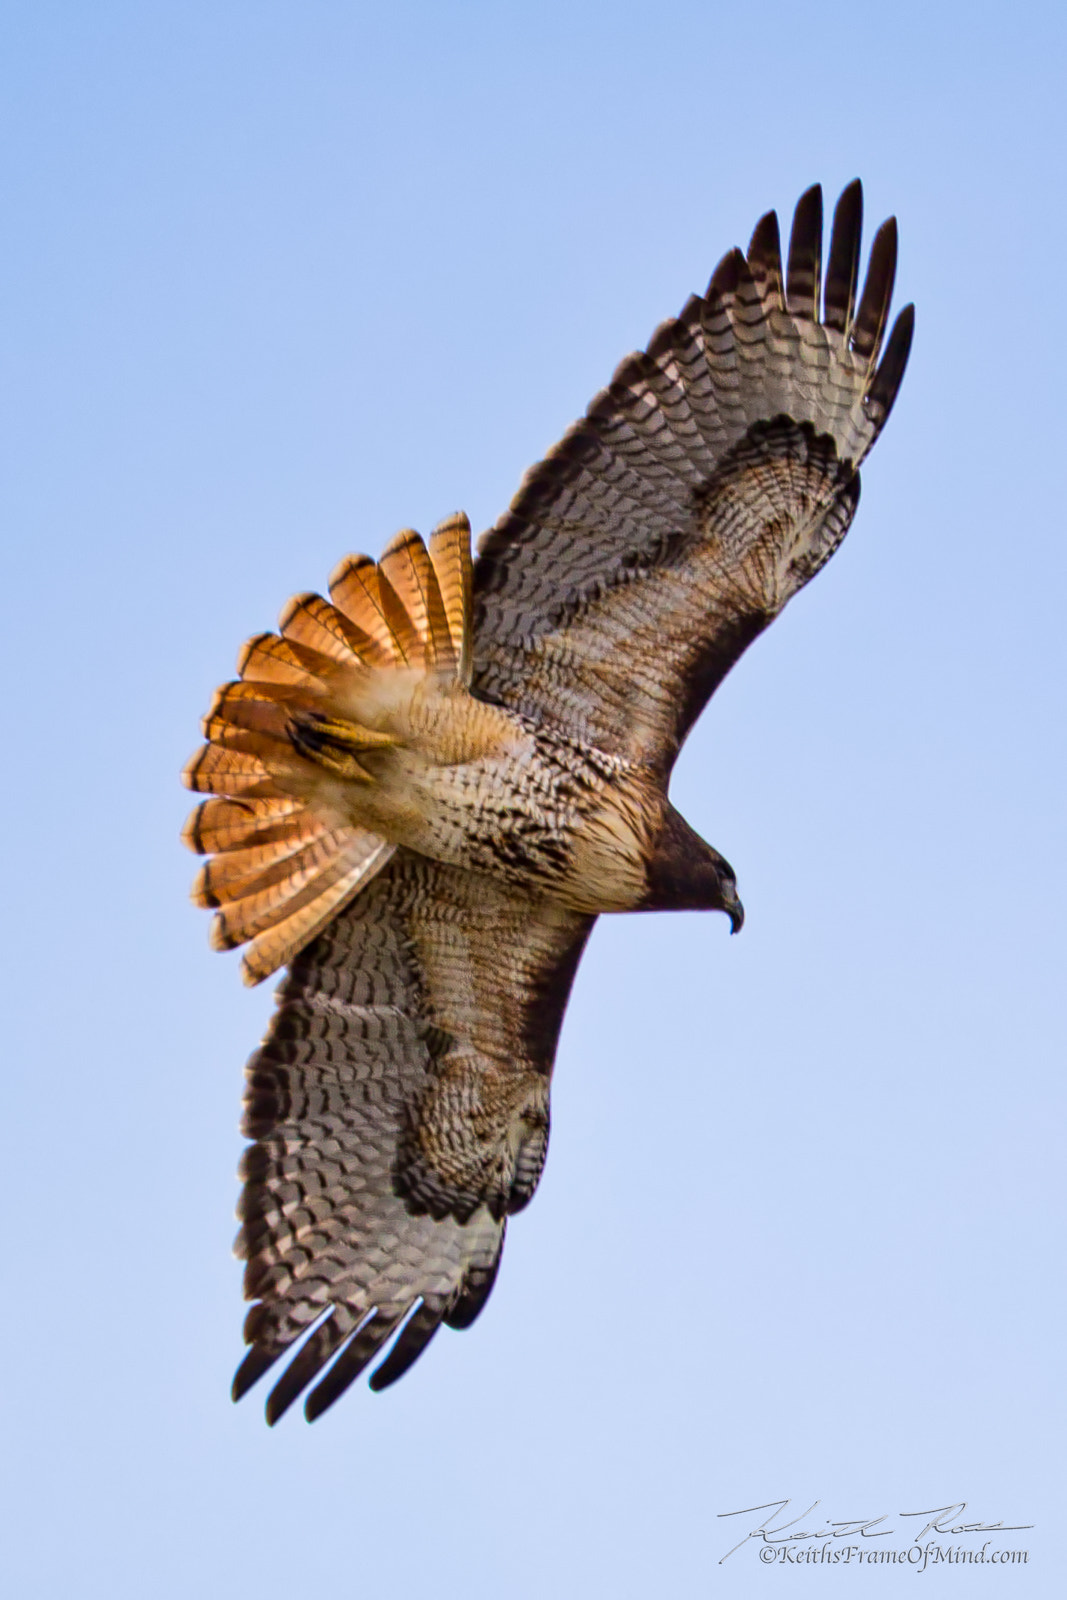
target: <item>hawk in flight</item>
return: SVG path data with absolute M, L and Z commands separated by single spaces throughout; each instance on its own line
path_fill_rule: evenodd
M 897 258 L 895 221 L 878 230 L 858 298 L 862 192 L 856 181 L 839 198 L 823 276 L 821 189 L 811 188 L 796 207 L 784 274 L 775 213 L 760 220 L 747 251 L 726 254 L 707 288 L 620 366 L 584 416 L 525 478 L 508 512 L 483 536 L 472 564 L 468 521 L 454 514 L 427 541 L 404 530 L 379 560 L 348 556 L 330 576 L 329 597 L 298 595 L 283 610 L 278 631 L 251 638 L 204 720 L 205 743 L 183 772 L 187 787 L 203 795 L 182 836 L 205 859 L 193 899 L 215 910 L 211 942 L 222 950 L 244 944 L 243 974 L 253 984 L 288 966 L 267 1036 L 247 1068 L 238 1254 L 246 1260 L 247 1352 L 233 1384 L 238 1399 L 282 1356 L 293 1353 L 266 1402 L 272 1424 L 312 1382 L 305 1411 L 314 1420 L 392 1340 L 369 1382 L 378 1390 L 403 1375 L 443 1323 L 463 1329 L 480 1313 L 498 1270 L 508 1217 L 530 1201 L 546 1159 L 551 1074 L 561 1021 L 581 954 L 599 912 L 720 909 L 737 932 L 744 917 L 733 870 L 681 817 L 666 797 L 672 766 L 696 717 L 737 658 L 829 558 L 848 530 L 860 495 L 859 467 L 889 416 L 908 358 L 914 311 L 902 310 L 882 351 Z

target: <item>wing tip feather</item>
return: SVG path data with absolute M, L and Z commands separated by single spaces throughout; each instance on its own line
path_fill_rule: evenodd
M 819 317 L 822 258 L 823 199 L 821 183 L 814 183 L 802 194 L 796 205 L 791 230 L 786 275 L 786 305 L 790 314 L 815 323 Z
M 709 301 L 726 299 L 736 291 L 741 278 L 742 270 L 747 270 L 747 264 L 743 252 L 736 247 L 724 255 L 716 267 L 709 281 L 704 298 Z
M 254 1344 L 247 1350 L 234 1375 L 231 1386 L 231 1400 L 235 1403 L 239 1402 L 274 1364 L 285 1351 L 279 1350 L 271 1352 L 261 1345 Z
M 895 281 L 898 246 L 898 230 L 896 216 L 890 216 L 881 224 L 873 240 L 863 290 L 851 329 L 851 343 L 854 351 L 873 366 L 877 360 L 883 337 Z
M 861 180 L 857 177 L 846 186 L 835 205 L 824 291 L 824 326 L 847 336 L 850 328 L 855 304 L 863 221 L 863 192 Z
M 878 426 L 882 427 L 892 411 L 907 366 L 914 333 L 915 308 L 913 303 L 908 303 L 898 314 L 866 398 L 868 409 L 879 411 Z
M 757 280 L 762 282 L 765 299 L 771 301 L 780 310 L 783 306 L 782 261 L 779 221 L 776 211 L 770 210 L 761 217 L 753 231 L 747 253 L 747 258 L 750 269 Z

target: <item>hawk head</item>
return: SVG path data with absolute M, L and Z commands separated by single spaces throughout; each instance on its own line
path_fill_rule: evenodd
M 666 801 L 662 827 L 652 853 L 646 861 L 646 894 L 638 910 L 722 910 L 730 917 L 732 933 L 739 932 L 744 920 L 744 910 L 737 893 L 736 875 L 724 857 L 699 836 L 670 804 Z

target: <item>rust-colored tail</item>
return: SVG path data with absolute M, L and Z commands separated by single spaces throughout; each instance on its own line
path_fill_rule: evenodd
M 293 598 L 280 616 L 280 634 L 258 634 L 243 647 L 238 662 L 239 679 L 220 688 L 202 725 L 207 742 L 182 770 L 187 788 L 211 795 L 190 814 L 181 838 L 192 850 L 210 857 L 194 882 L 193 901 L 217 911 L 212 930 L 212 946 L 225 950 L 249 942 L 241 965 L 245 982 L 255 985 L 292 959 L 388 861 L 396 846 L 351 821 L 350 785 L 374 783 L 373 771 L 361 758 L 397 742 L 392 734 L 359 721 L 358 707 L 375 699 L 367 686 L 396 671 L 450 675 L 466 687 L 471 674 L 471 567 L 469 523 L 458 513 L 435 529 L 428 548 L 411 529 L 398 534 L 377 564 L 363 556 L 348 557 L 330 575 L 330 601 L 312 593 Z

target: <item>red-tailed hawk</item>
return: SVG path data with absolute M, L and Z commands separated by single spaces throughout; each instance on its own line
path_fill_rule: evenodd
M 314 1379 L 305 1414 L 318 1417 L 397 1334 L 370 1386 L 381 1389 L 404 1373 L 442 1324 L 466 1328 L 484 1305 L 499 1265 L 507 1218 L 530 1201 L 546 1158 L 551 1070 L 568 993 L 597 913 L 641 909 L 718 908 L 739 928 L 743 915 L 732 868 L 671 808 L 666 787 L 682 742 L 710 695 L 744 650 L 829 557 L 847 532 L 860 495 L 858 468 L 887 419 L 905 369 L 914 320 L 910 305 L 899 315 L 880 361 L 896 261 L 895 221 L 878 230 L 857 304 L 862 195 L 857 181 L 839 199 L 822 283 L 822 199 L 815 186 L 797 204 L 784 277 L 775 214 L 759 222 L 748 250 L 726 255 L 707 288 L 621 365 L 584 417 L 525 479 L 507 514 L 482 539 L 472 567 L 467 519 L 453 515 L 428 540 L 405 530 L 379 560 L 350 556 L 331 575 L 330 599 L 302 594 L 239 655 L 239 679 L 219 689 L 184 781 L 206 798 L 188 820 L 184 840 L 207 859 L 193 897 L 216 911 L 214 946 L 245 945 L 244 976 L 254 984 L 287 963 L 274 1019 L 247 1072 L 238 1254 L 246 1258 L 247 1354 L 233 1382 L 236 1399 L 308 1333 L 272 1390 L 266 1412 L 273 1423 Z

